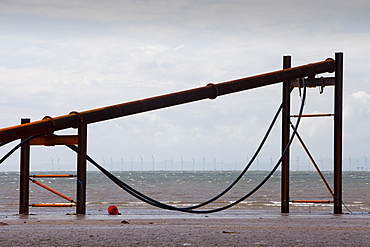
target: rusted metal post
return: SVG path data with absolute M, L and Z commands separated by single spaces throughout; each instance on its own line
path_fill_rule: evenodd
M 20 153 L 20 185 L 19 210 L 19 214 L 29 214 L 29 180 L 30 158 L 30 145 L 28 141 L 21 146 Z M 21 124 L 30 123 L 30 119 L 26 118 L 25 119 L 21 119 Z
M 76 214 L 86 214 L 86 164 L 87 142 L 87 123 L 85 122 L 83 117 L 79 117 L 78 128 L 78 143 L 77 166 L 77 189 L 76 202 L 77 200 L 76 207 Z
M 283 92 L 282 99 L 283 103 L 282 116 L 282 151 L 283 153 L 288 144 L 290 135 L 290 90 L 289 81 L 283 81 Z M 281 177 L 281 213 L 289 213 L 289 172 L 290 168 L 289 163 L 290 156 L 289 151 L 289 147 L 286 153 L 282 160 Z M 291 68 L 291 56 L 283 56 L 283 69 Z
M 342 123 L 343 89 L 343 53 L 335 53 L 335 80 L 334 103 L 334 214 L 342 214 Z

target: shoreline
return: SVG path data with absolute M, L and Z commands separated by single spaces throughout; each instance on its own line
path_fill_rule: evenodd
M 178 246 L 298 246 L 302 245 L 317 246 L 341 246 L 345 245 L 358 246 L 370 246 L 370 214 L 352 215 L 347 214 L 337 215 L 302 215 L 296 214 L 242 215 L 150 215 L 62 215 L 58 216 L 28 215 L 13 215 L 0 218 L 0 246 L 26 246 L 31 245 L 46 246 Z

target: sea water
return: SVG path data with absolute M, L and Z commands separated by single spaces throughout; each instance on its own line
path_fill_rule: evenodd
M 216 196 L 231 184 L 239 174 L 237 171 L 114 171 L 113 174 L 126 183 L 142 193 L 158 201 L 178 207 L 185 207 L 198 204 Z M 116 205 L 122 214 L 168 214 L 168 210 L 158 209 L 141 201 L 124 191 L 103 174 L 96 171 L 88 171 L 86 183 L 86 213 L 93 215 L 107 214 L 108 205 Z M 276 172 L 261 188 L 248 198 L 235 206 L 223 212 L 223 214 L 243 213 L 248 214 L 259 214 L 280 213 L 281 179 L 280 173 Z M 368 214 L 370 210 L 370 171 L 345 171 L 343 175 L 343 212 L 362 213 Z M 292 171 L 290 175 L 290 200 L 321 200 L 332 201 L 333 199 L 329 191 L 317 173 L 312 171 Z M 19 205 L 19 172 L 0 172 L 0 189 L 2 198 L 0 202 L 0 216 L 6 216 L 17 214 Z M 202 209 L 214 209 L 232 203 L 250 192 L 267 176 L 268 171 L 251 171 L 246 173 L 235 187 L 219 199 Z M 39 182 L 73 199 L 76 197 L 77 178 L 33 178 Z M 49 203 L 69 203 L 66 200 L 35 184 L 30 181 L 30 204 Z M 333 212 L 333 203 L 290 203 L 290 212 L 304 214 L 329 214 Z M 76 208 L 50 208 L 30 207 L 29 214 L 59 214 L 74 213 Z M 323 174 L 331 188 L 333 188 L 333 173 L 326 170 Z M 53 172 L 53 174 L 73 174 L 73 172 Z M 50 174 L 50 172 L 32 172 L 32 174 Z

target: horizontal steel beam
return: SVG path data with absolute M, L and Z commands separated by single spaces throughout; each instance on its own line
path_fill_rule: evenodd
M 71 178 L 76 177 L 76 175 L 70 174 L 56 174 L 52 175 L 44 174 L 39 174 L 37 175 L 31 175 L 28 177 L 37 178 L 66 178 L 64 177 Z
M 36 138 L 29 141 L 30 145 L 43 145 L 47 146 L 64 145 L 78 145 L 78 136 L 76 135 L 64 135 L 60 136 L 56 135 L 44 135 L 46 136 L 41 136 Z
M 335 61 L 330 58 L 323 61 L 309 64 L 259 75 L 225 82 L 216 84 L 209 84 L 206 86 L 184 91 L 164 95 L 101 108 L 80 112 L 73 112 L 69 114 L 53 118 L 47 116 L 42 120 L 6 128 L 0 129 L 0 143 L 28 137 L 40 134 L 51 134 L 55 131 L 71 128 L 76 128 L 80 117 L 84 118 L 84 121 L 88 124 L 144 112 L 182 104 L 209 98 L 214 99 L 219 96 L 242 91 L 255 88 L 269 85 L 302 77 L 313 77 L 318 74 L 328 72 L 334 72 L 335 68 Z
M 74 207 L 77 205 L 75 204 L 70 204 L 64 203 L 66 204 L 60 203 L 53 203 L 49 204 L 45 203 L 43 204 L 32 204 L 29 206 L 36 207 Z
M 291 115 L 290 117 L 298 118 L 299 117 L 330 117 L 335 115 L 330 113 L 328 114 L 313 114 L 297 115 Z
M 305 80 L 305 83 L 307 87 L 317 87 L 322 86 L 320 87 L 330 86 L 334 86 L 335 84 L 335 78 L 333 77 L 322 77 L 320 78 L 310 78 Z M 295 79 L 297 80 L 292 80 L 289 82 L 289 86 L 292 87 L 303 87 L 304 85 L 301 81 L 301 79 Z
M 333 201 L 327 200 L 293 200 L 289 202 L 296 203 L 333 203 Z

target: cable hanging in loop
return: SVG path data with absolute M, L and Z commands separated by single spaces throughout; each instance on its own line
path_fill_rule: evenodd
M 221 196 L 227 192 L 230 186 L 224 191 L 217 196 L 208 201 L 194 206 L 182 208 L 181 207 L 177 207 L 160 202 L 136 190 L 116 177 L 101 166 L 97 163 L 89 156 L 87 156 L 87 160 L 99 169 L 105 175 L 120 187 L 130 194 L 138 199 L 143 201 L 149 204 L 163 209 L 179 211 L 183 212 L 201 214 L 218 212 L 232 207 L 243 201 L 252 195 L 268 181 L 278 168 L 283 158 L 286 154 L 295 136 L 300 122 L 306 96 L 306 85 L 304 77 L 303 79 L 303 86 L 304 90 L 299 113 L 299 117 L 297 121 L 288 143 L 283 152 L 280 158 L 269 174 L 252 190 L 247 194 L 235 201 L 227 205 L 213 209 L 205 210 L 194 210 L 195 208 L 203 206 L 217 199 Z M 38 135 L 36 136 L 30 137 L 24 140 L 14 148 L 6 155 L 0 160 L 0 164 L 25 142 L 42 135 Z M 77 152 L 77 147 L 73 145 L 67 145 L 68 147 Z M 250 164 L 248 164 L 246 168 L 242 171 L 245 172 L 249 168 Z M 278 112 L 280 112 L 281 107 L 280 107 Z
M 294 138 L 300 122 L 306 96 L 306 84 L 304 79 L 303 82 L 303 88 L 304 88 L 299 115 L 299 117 L 297 121 L 288 143 L 283 152 L 280 158 L 274 167 L 268 175 L 253 189 L 247 194 L 235 201 L 227 205 L 213 209 L 205 210 L 194 210 L 194 208 L 200 207 L 206 205 L 207 202 L 199 204 L 195 206 L 187 207 L 183 208 L 170 205 L 160 202 L 136 190 L 116 177 L 101 166 L 88 156 L 87 157 L 88 161 L 98 168 L 104 174 L 120 187 L 133 196 L 140 200 L 156 207 L 164 209 L 184 212 L 188 213 L 203 214 L 218 212 L 232 207 L 238 204 L 246 199 L 255 193 L 259 189 L 268 181 L 278 168 L 283 158 L 286 154 Z M 77 147 L 72 145 L 68 145 L 68 147 L 77 152 Z

